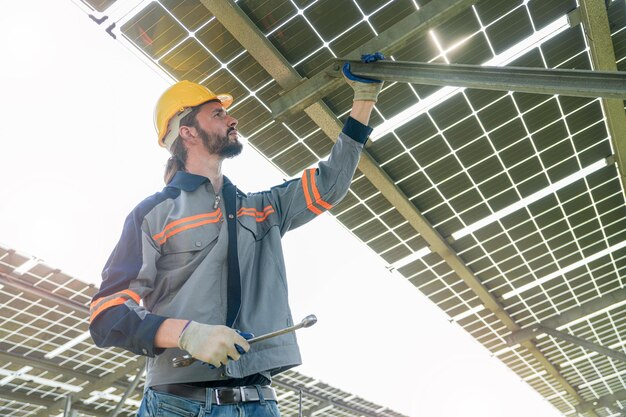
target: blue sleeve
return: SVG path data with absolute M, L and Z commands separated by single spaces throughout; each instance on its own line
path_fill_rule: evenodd
M 138 286 L 133 284 L 141 276 L 141 282 L 153 282 L 156 271 L 156 263 L 160 254 L 151 237 L 143 228 L 145 215 L 158 204 L 170 196 L 172 191 L 157 194 L 145 200 L 130 213 L 125 222 L 121 238 L 107 261 L 102 274 L 103 280 L 99 291 L 93 298 L 90 309 L 90 333 L 96 345 L 100 347 L 119 347 L 140 355 L 153 356 L 164 351 L 154 346 L 154 336 L 166 317 L 152 314 L 142 306 L 141 300 L 151 289 L 147 286 Z

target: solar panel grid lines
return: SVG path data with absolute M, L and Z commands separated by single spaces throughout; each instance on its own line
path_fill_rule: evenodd
M 479 202 L 465 209 L 459 211 L 459 215 L 464 214 L 480 206 L 483 202 Z M 482 182 L 477 184 L 479 186 L 488 182 L 496 178 L 500 174 L 493 174 L 490 178 L 485 178 Z M 534 157 L 531 156 L 527 158 L 522 160 L 509 167 L 513 169 L 516 165 L 520 165 Z M 509 191 L 506 189 L 497 192 L 490 198 L 496 198 L 504 194 Z M 467 190 L 451 197 L 450 196 L 450 200 L 463 196 L 463 194 L 469 192 Z M 438 208 L 438 205 L 423 212 L 428 215 L 428 211 Z M 532 180 L 533 176 L 524 180 L 526 181 Z M 489 158 L 485 158 L 486 159 L 476 162 L 478 164 Z M 523 180 L 522 182 L 518 184 L 523 184 Z M 449 219 L 445 219 L 444 222 Z M 413 197 L 414 198 L 420 195 Z
M 464 96 L 470 107 L 471 108 L 471 104 L 465 95 Z M 445 58 L 445 53 L 442 51 L 441 51 L 446 61 L 447 63 L 448 61 L 446 57 Z M 482 129 L 483 127 L 483 132 L 485 133 L 487 132 L 484 132 L 484 128 L 480 122 L 480 120 L 478 120 L 478 121 L 481 126 Z M 433 34 L 433 39 L 437 40 L 436 39 L 436 38 Z M 437 44 L 440 49 L 441 49 L 438 43 Z M 474 110 L 473 112 L 473 114 L 476 114 Z M 477 185 L 473 184 L 475 188 L 475 186 Z M 472 109 L 473 110 L 475 109 Z M 483 198 L 484 200 L 484 197 Z
M 584 260 L 586 262 L 575 263 L 561 270 L 543 277 L 541 279 L 526 285 L 526 287 L 521 287 L 520 289 L 504 294 L 503 299 L 508 299 L 513 297 L 522 292 L 522 290 L 526 291 L 532 288 L 536 288 L 545 285 L 545 282 L 551 281 L 556 278 L 566 276 L 569 278 L 575 278 L 574 272 L 570 273 L 570 271 L 575 271 L 581 267 L 585 267 L 585 264 L 595 261 L 598 259 L 606 259 L 606 254 L 615 251 L 612 249 L 621 249 L 624 244 L 619 244 L 600 252 Z M 526 292 L 526 296 L 529 297 L 534 294 L 532 290 L 530 292 Z M 547 284 L 551 286 L 554 284 Z
M 571 236 L 571 230 L 563 230 L 552 235 L 550 240 L 556 239 L 563 235 Z M 555 220 L 551 223 L 547 223 L 543 228 L 546 229 L 558 224 L 562 220 Z M 593 221 L 596 219 L 589 219 L 581 223 L 577 227 L 584 227 L 588 223 Z M 475 245 L 460 252 L 460 254 L 464 254 L 478 246 Z M 527 247 L 529 249 L 533 249 L 543 244 L 539 242 Z M 553 250 L 558 250 L 567 246 L 568 242 L 561 246 L 553 247 Z M 527 219 L 519 223 L 519 227 L 524 227 L 526 223 L 530 221 Z M 583 235 L 579 235 L 580 239 L 588 235 L 593 233 L 593 231 L 588 231 Z M 479 261 L 486 256 L 479 256 L 478 258 L 474 258 L 475 260 L 471 262 L 472 264 L 477 261 Z M 621 221 L 618 219 L 606 225 L 608 227 L 615 223 Z M 488 241 L 495 238 L 500 235 L 496 234 L 484 241 Z M 608 213 L 619 210 L 619 206 L 609 211 Z M 487 269 L 483 270 L 479 270 L 475 271 L 479 274 L 483 273 Z M 599 200 L 600 202 L 613 196 L 609 195 L 603 199 Z M 584 210 L 584 207 L 573 213 L 575 214 Z M 506 261 L 510 258 L 505 258 L 501 261 Z
M 492 290 L 495 290 L 499 287 L 493 287 Z M 487 283 L 491 280 L 487 280 L 487 281 L 484 282 Z M 538 244 L 535 246 L 539 246 L 542 244 Z M 505 275 L 507 275 L 506 271 L 504 274 Z
M 549 218 L 547 218 L 548 222 L 544 222 L 544 228 L 550 227 L 556 224 L 558 224 L 558 220 L 554 220 Z M 604 200 L 608 198 L 612 198 L 612 194 L 608 196 L 603 199 L 599 200 L 600 201 Z M 512 219 L 519 219 L 520 216 L 515 215 Z M 553 238 L 555 237 L 559 237 L 563 232 L 560 233 L 553 236 Z M 523 225 L 524 223 L 529 221 L 529 219 L 525 219 L 521 224 Z M 492 239 L 498 235 L 492 235 L 491 238 Z M 470 249 L 474 249 L 475 245 L 469 248 Z M 580 209 L 576 212 L 579 212 L 585 209 Z M 583 226 L 587 223 L 581 223 L 582 227 Z M 463 252 L 466 252 L 468 249 L 464 249 Z M 554 210 L 551 207 L 550 210 Z M 543 213 L 548 213 L 548 211 L 547 211 Z M 550 221 L 553 223 L 548 223 Z M 612 210 L 616 210 L 615 208 Z
M 487 38 L 486 46 L 491 47 L 491 56 L 495 57 L 485 63 L 492 65 L 501 65 L 522 54 L 528 51 L 528 48 L 532 48 L 536 43 L 540 44 L 547 41 L 556 34 L 563 30 L 564 26 L 561 24 L 555 28 L 556 32 L 550 30 L 547 37 L 542 33 L 545 29 L 535 33 L 535 39 L 528 43 L 528 38 L 525 45 L 520 45 L 524 42 L 520 42 L 519 48 L 517 45 L 504 52 L 500 55 L 496 55 Z M 475 13 L 481 28 L 461 41 L 453 45 L 449 49 L 449 51 L 453 51 L 457 46 L 462 44 L 477 34 L 483 33 L 486 37 L 485 29 L 487 28 L 482 24 L 479 14 Z M 458 88 L 448 88 L 444 87 L 438 91 L 440 92 L 449 91 L 451 95 L 455 94 L 464 89 Z M 376 137 L 382 135 L 387 131 L 388 127 L 378 126 L 378 132 L 373 136 Z M 429 60 L 428 62 L 432 62 L 441 60 L 442 56 L 440 51 L 439 55 Z M 419 114 L 415 109 L 411 109 L 411 113 L 415 114 Z M 406 123 L 411 118 L 403 120 L 402 123 Z M 450 96 L 446 95 L 442 99 L 445 100 Z M 394 123 L 396 129 L 399 126 Z M 557 20 L 553 23 L 559 23 Z M 477 8 L 473 8 L 475 12 Z
M 466 210 L 471 210 L 471 209 L 476 207 L 481 203 L 477 204 L 472 207 L 471 207 L 468 209 Z M 489 178 L 485 180 L 486 181 L 490 180 L 489 179 Z M 425 211 L 426 215 L 428 211 Z M 505 192 L 506 191 L 502 191 L 501 193 Z M 522 162 L 524 162 L 523 160 Z M 429 210 L 431 210 L 430 208 Z

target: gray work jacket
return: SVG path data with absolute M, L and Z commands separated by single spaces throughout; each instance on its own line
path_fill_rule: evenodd
M 224 199 L 217 196 L 207 178 L 179 171 L 165 189 L 141 202 L 127 218 L 120 241 L 111 255 L 103 272 L 103 282 L 91 305 L 90 331 L 97 346 L 118 346 L 148 357 L 146 386 L 239 378 L 258 373 L 269 376 L 300 364 L 301 360 L 294 332 L 257 343 L 237 361 L 231 361 L 225 366 L 213 369 L 198 361 L 187 367 L 173 368 L 170 360 L 185 353 L 177 348 L 163 349 L 154 346 L 154 337 L 161 323 L 168 317 L 222 325 L 226 323 L 228 230 L 225 220 Z M 349 117 L 327 161 L 320 162 L 318 168 L 306 169 L 301 177 L 262 192 L 237 195 L 237 243 L 241 281 L 241 306 L 233 328 L 260 335 L 294 324 L 288 302 L 288 290 L 281 238 L 288 231 L 306 223 L 339 202 L 347 192 L 365 142 L 371 129 Z

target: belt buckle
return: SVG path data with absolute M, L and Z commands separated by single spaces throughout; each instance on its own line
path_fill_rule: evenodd
M 220 391 L 222 391 L 218 388 L 217 388 L 213 390 L 215 394 L 215 399 L 216 405 L 221 405 L 220 396 Z
M 215 404 L 217 405 L 230 404 L 240 402 L 245 402 L 245 387 L 239 386 L 240 387 L 226 388 L 218 388 L 214 389 L 215 395 Z M 226 403 L 221 401 L 221 391 L 226 392 L 232 392 L 232 399 L 226 399 Z M 234 390 L 239 390 L 240 398 L 238 402 L 234 394 L 238 391 Z

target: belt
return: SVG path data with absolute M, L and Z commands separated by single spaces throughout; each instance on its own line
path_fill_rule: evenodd
M 260 401 L 259 394 L 255 386 L 246 386 L 230 388 L 206 388 L 183 384 L 165 384 L 151 387 L 153 390 L 178 396 L 204 403 L 207 397 L 207 390 L 212 390 L 211 394 L 212 404 L 218 405 Z M 276 401 L 277 398 L 275 390 L 269 386 L 262 386 L 261 389 L 265 400 L 269 400 Z

